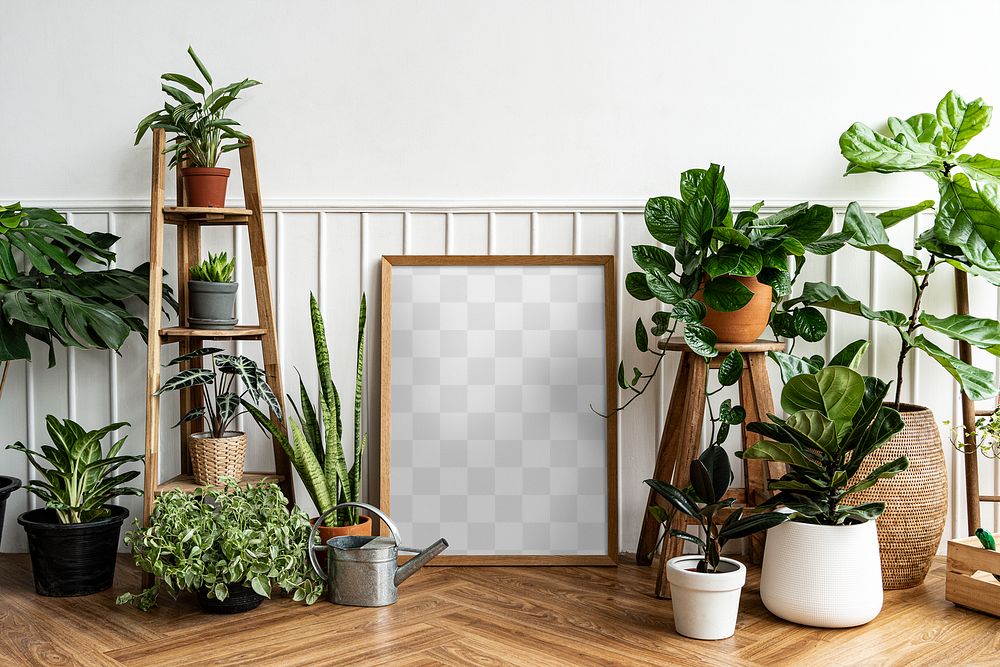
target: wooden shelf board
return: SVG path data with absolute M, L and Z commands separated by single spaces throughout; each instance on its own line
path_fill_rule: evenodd
M 194 492 L 206 486 L 196 484 L 192 475 L 179 475 L 171 479 L 156 486 L 155 493 L 158 495 L 174 489 L 179 489 L 189 492 Z M 251 484 L 268 481 L 271 482 L 279 482 L 284 480 L 284 477 L 274 473 L 252 472 L 245 472 L 240 486 L 244 487 Z
M 220 208 L 198 207 L 163 207 L 164 221 L 173 224 L 223 225 L 246 224 L 252 215 L 252 211 L 245 208 Z
M 258 340 L 268 332 L 265 328 L 255 325 L 239 325 L 231 329 L 201 329 L 186 327 L 171 327 L 159 329 L 159 334 L 163 342 L 169 342 L 178 341 L 185 338 L 196 338 L 214 340 Z

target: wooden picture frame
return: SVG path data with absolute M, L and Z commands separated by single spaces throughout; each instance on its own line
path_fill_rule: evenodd
M 442 554 L 432 562 L 443 565 L 576 565 L 585 566 L 618 565 L 618 541 L 617 416 L 613 410 L 617 401 L 616 365 L 618 356 L 616 279 L 613 255 L 459 256 L 395 256 L 383 256 L 381 266 L 381 339 L 380 434 L 379 507 L 391 516 L 392 407 L 393 391 L 392 377 L 393 343 L 393 267 L 470 267 L 499 267 L 552 267 L 555 273 L 563 267 L 598 267 L 603 270 L 603 365 L 604 405 L 595 404 L 593 408 L 609 415 L 603 430 L 605 446 L 603 452 L 606 471 L 606 552 L 595 553 L 591 547 L 585 553 L 538 553 L 462 554 Z M 405 540 L 414 539 L 403 530 Z M 592 535 L 582 530 L 581 535 Z M 498 269 L 497 275 L 506 274 Z

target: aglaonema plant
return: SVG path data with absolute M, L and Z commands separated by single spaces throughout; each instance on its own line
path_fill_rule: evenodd
M 656 504 L 647 509 L 664 527 L 663 539 L 669 536 L 696 544 L 703 556 L 697 566 L 697 572 L 712 573 L 717 572 L 723 548 L 730 540 L 746 537 L 778 525 L 788 518 L 786 514 L 775 512 L 760 512 L 744 516 L 742 508 L 730 509 L 735 502 L 735 498 L 724 498 L 733 477 L 728 453 L 720 446 L 712 445 L 690 464 L 691 486 L 682 490 L 666 482 L 654 479 L 645 480 L 646 484 L 671 505 L 672 511 L 668 512 Z M 677 511 L 691 519 L 701 528 L 701 535 L 673 527 Z M 718 520 L 723 511 L 731 511 L 724 521 Z
M 938 201 L 926 200 L 919 204 L 874 215 L 868 214 L 855 202 L 848 207 L 844 221 L 844 233 L 850 235 L 849 245 L 886 257 L 909 276 L 913 289 L 909 313 L 888 309 L 877 310 L 848 295 L 842 288 L 819 282 L 806 284 L 796 303 L 828 308 L 881 323 L 896 331 L 900 339 L 894 405 L 899 406 L 904 363 L 911 350 L 921 350 L 951 374 L 970 398 L 980 401 L 995 394 L 995 380 L 991 371 L 965 363 L 928 338 L 923 332 L 934 332 L 1000 356 L 1000 322 L 962 314 L 935 315 L 923 309 L 923 299 L 937 268 L 946 264 L 1000 287 L 1000 161 L 985 155 L 962 153 L 969 141 L 988 127 L 993 110 L 980 99 L 967 102 L 952 90 L 942 99 L 934 113 L 922 113 L 903 120 L 891 116 L 887 122 L 889 136 L 860 123 L 853 124 L 840 138 L 841 153 L 848 161 L 847 175 L 864 172 L 922 172 L 937 184 Z M 922 211 L 936 208 L 933 226 L 916 237 L 915 246 L 923 256 L 908 255 L 891 243 L 886 230 Z

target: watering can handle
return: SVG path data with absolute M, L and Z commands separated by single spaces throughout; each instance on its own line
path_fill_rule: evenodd
M 316 546 L 314 542 L 316 533 L 327 516 L 340 509 L 351 506 L 367 510 L 381 519 L 389 529 L 397 546 L 401 544 L 400 536 L 397 528 L 388 516 L 376 507 L 368 504 L 356 502 L 346 502 L 337 505 L 321 514 L 312 526 L 308 543 L 308 550 L 310 563 L 319 577 L 326 581 L 327 575 L 319 565 L 315 552 L 319 550 L 328 550 L 327 545 Z

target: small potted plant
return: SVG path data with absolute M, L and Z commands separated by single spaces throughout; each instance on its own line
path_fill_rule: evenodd
M 348 469 L 343 445 L 340 396 L 332 380 L 331 365 L 322 315 L 316 297 L 310 294 L 311 320 L 320 390 L 318 412 L 300 377 L 300 405 L 295 407 L 296 419 L 289 419 L 292 437 L 290 442 L 282 425 L 275 423 L 254 406 L 247 404 L 247 409 L 260 425 L 267 428 L 284 449 L 298 472 L 320 515 L 339 503 L 360 501 L 362 460 L 367 438 L 362 429 L 361 412 L 366 306 L 365 295 L 361 299 L 358 328 L 356 378 L 355 388 L 353 461 Z M 337 510 L 319 530 L 323 543 L 340 535 L 371 535 L 371 519 L 352 507 Z
M 17 478 L 5 476 L 0 476 L 0 544 L 2 544 L 3 526 L 5 517 L 6 505 L 7 500 L 11 493 L 20 487 L 21 481 Z
M 238 288 L 238 283 L 234 281 L 235 265 L 235 258 L 230 259 L 225 251 L 215 254 L 209 253 L 208 258 L 191 268 L 188 282 L 189 306 L 188 322 L 191 326 L 204 329 L 231 329 L 239 322 L 235 316 L 235 305 Z
M 760 583 L 761 598 L 765 606 L 777 616 L 796 623 L 820 627 L 850 627 L 866 623 L 877 616 L 884 600 L 876 519 L 885 509 L 884 501 L 850 504 L 851 497 L 907 469 L 909 460 L 903 455 L 866 473 L 862 471 L 866 459 L 905 427 L 899 412 L 883 404 L 890 384 L 873 377 L 865 377 L 845 366 L 829 366 L 817 372 L 794 376 L 781 391 L 781 406 L 789 416 L 785 420 L 769 414 L 770 422 L 748 423 L 747 429 L 767 437 L 739 454 L 743 457 L 787 464 L 788 472 L 768 486 L 777 493 L 760 507 L 785 507 L 791 520 L 768 531 Z
M 241 91 L 260 84 L 257 80 L 246 79 L 215 89 L 212 76 L 190 46 L 188 54 L 204 79 L 205 85 L 186 75 L 175 73 L 163 73 L 161 89 L 170 98 L 163 107 L 149 114 L 138 124 L 135 140 L 136 146 L 150 128 L 163 129 L 173 135 L 165 152 L 171 153 L 170 167 L 180 166 L 187 207 L 224 207 L 230 169 L 216 167 L 222 154 L 243 147 L 246 135 L 236 129 L 239 124 L 225 116 L 228 107 L 236 100 Z
M 194 478 L 197 484 L 220 485 L 224 477 L 242 481 L 247 440 L 245 432 L 230 430 L 237 417 L 249 410 L 259 412 L 255 405 L 263 401 L 276 414 L 281 415 L 281 406 L 266 380 L 265 373 L 253 360 L 241 355 L 229 355 L 219 348 L 201 348 L 171 360 L 167 367 L 197 360 L 211 355 L 211 368 L 196 367 L 183 370 L 165 382 L 155 394 L 159 395 L 169 391 L 200 389 L 204 405 L 190 410 L 175 426 L 198 419 L 205 419 L 210 430 L 191 434 L 188 445 Z
M 664 539 L 668 536 L 694 543 L 702 555 L 684 555 L 671 559 L 666 566 L 667 578 L 670 583 L 675 627 L 679 634 L 696 639 L 713 640 L 728 638 L 734 634 L 739 607 L 740 594 L 746 578 L 746 567 L 738 561 L 722 556 L 722 550 L 728 541 L 766 530 L 785 521 L 788 516 L 777 512 L 754 513 L 744 517 L 742 508 L 731 509 L 736 499 L 724 497 L 733 478 L 728 454 L 721 446 L 712 445 L 690 464 L 691 488 L 682 489 L 655 479 L 644 481 L 674 508 L 669 514 L 656 504 L 648 509 L 664 526 Z M 674 516 L 678 512 L 692 519 L 701 527 L 700 535 L 674 528 Z M 724 512 L 730 512 L 723 522 L 720 515 Z
M 61 421 L 50 415 L 45 420 L 52 445 L 44 445 L 40 451 L 30 450 L 19 442 L 6 447 L 24 453 L 30 463 L 41 474 L 41 479 L 30 481 L 25 488 L 46 503 L 46 507 L 27 511 L 19 516 L 18 521 L 26 531 L 36 591 L 45 596 L 80 596 L 106 590 L 113 582 L 121 526 L 128 513 L 127 509 L 110 503 L 116 496 L 141 495 L 141 490 L 124 485 L 141 474 L 135 470 L 118 473 L 118 469 L 126 463 L 141 461 L 143 456 L 120 455 L 125 437 L 114 443 L 105 454 L 102 450 L 101 439 L 109 433 L 128 425 L 123 421 L 89 432 L 72 420 Z
M 139 567 L 158 578 L 153 585 L 137 594 L 125 593 L 117 598 L 117 604 L 133 604 L 145 612 L 154 606 L 162 589 L 174 598 L 182 591 L 196 592 L 203 610 L 216 613 L 237 613 L 255 608 L 277 588 L 310 605 L 321 597 L 324 584 L 312 573 L 307 556 L 310 527 L 307 516 L 299 507 L 288 508 L 288 502 L 275 483 L 259 483 L 240 488 L 230 478 L 224 488 L 211 488 L 195 494 L 176 489 L 159 496 L 147 528 L 137 520 L 125 538 Z

